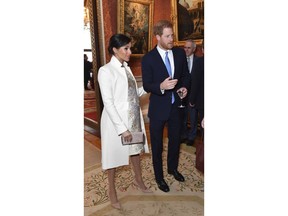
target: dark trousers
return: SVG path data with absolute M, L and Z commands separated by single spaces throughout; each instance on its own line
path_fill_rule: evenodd
M 198 115 L 198 110 L 188 105 L 186 105 L 182 112 L 183 112 L 182 122 L 181 129 L 181 139 L 186 139 L 191 140 L 191 141 L 195 139 L 197 134 Z M 187 124 L 188 122 L 188 117 L 189 115 L 190 123 L 190 129 L 189 129 Z
M 90 78 L 90 73 L 88 77 L 88 74 L 85 74 L 84 79 L 84 88 L 87 89 L 88 89 L 87 84 L 88 86 L 88 82 Z
M 163 131 L 166 123 L 168 128 L 168 147 L 167 162 L 167 166 L 168 170 L 173 170 L 177 169 L 178 165 L 179 158 L 180 140 L 180 124 L 181 126 L 180 118 L 179 109 L 175 103 L 172 107 L 170 115 L 167 120 L 151 119 L 150 117 L 150 135 L 152 150 L 152 156 L 154 172 L 156 181 L 159 181 L 163 179 L 163 164 L 162 160 L 163 146 Z

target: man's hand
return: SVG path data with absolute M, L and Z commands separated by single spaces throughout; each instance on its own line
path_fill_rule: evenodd
M 178 79 L 171 79 L 171 77 L 169 77 L 165 79 L 160 85 L 160 89 L 167 90 L 173 89 L 177 83 L 178 81 Z
M 195 104 L 193 104 L 189 103 L 189 106 L 193 108 L 194 106 L 195 108 Z
M 182 92 L 182 98 L 185 98 L 186 97 L 188 92 L 186 88 L 184 87 L 182 87 L 178 89 L 177 92 L 180 91 Z

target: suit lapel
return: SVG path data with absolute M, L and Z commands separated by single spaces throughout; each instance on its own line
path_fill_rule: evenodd
M 177 65 L 176 64 L 178 61 L 178 54 L 177 56 L 176 52 L 174 48 L 172 48 L 173 55 L 174 65 L 174 77 L 178 77 L 176 76 L 175 76 L 177 72 L 176 67 Z
M 157 68 L 159 68 L 160 71 L 166 71 L 166 74 L 164 74 L 165 77 L 169 76 L 168 70 L 167 69 L 160 54 L 159 53 L 156 47 L 153 49 L 154 53 L 153 52 L 155 59 L 155 64 Z

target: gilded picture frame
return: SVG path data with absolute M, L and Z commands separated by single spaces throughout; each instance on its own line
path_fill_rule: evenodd
M 131 45 L 132 56 L 140 57 L 147 53 L 151 49 L 152 41 L 153 16 L 154 4 L 154 0 L 118 0 L 117 11 L 118 15 L 117 26 L 118 33 L 122 33 L 128 36 L 132 39 Z
M 201 44 L 204 37 L 204 0 L 171 0 L 171 10 L 172 8 L 171 16 L 171 20 L 172 20 L 175 37 L 174 45 L 178 46 L 183 46 L 186 39 L 193 39 L 197 44 Z

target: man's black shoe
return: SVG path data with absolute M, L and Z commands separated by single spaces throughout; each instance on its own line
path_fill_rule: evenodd
M 186 143 L 187 146 L 192 146 L 194 144 L 194 140 L 187 140 Z
M 162 180 L 158 181 L 156 181 L 157 184 L 159 189 L 163 191 L 164 192 L 169 192 L 170 190 L 167 184 L 163 178 Z
M 181 173 L 180 173 L 176 170 L 172 170 L 174 171 L 168 171 L 168 175 L 169 174 L 173 175 L 176 180 L 182 182 L 186 181 L 185 180 Z

